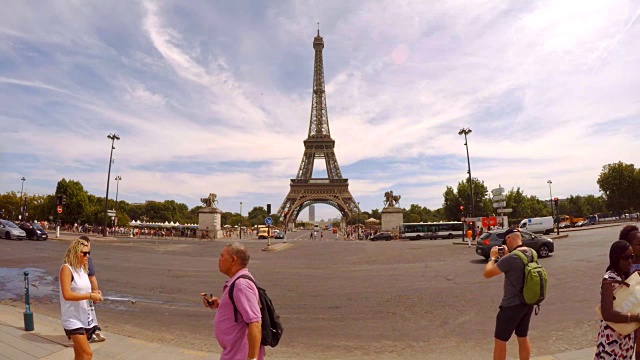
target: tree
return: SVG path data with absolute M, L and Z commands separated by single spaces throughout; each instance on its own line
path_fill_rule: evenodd
M 83 219 L 89 207 L 88 194 L 79 181 L 71 180 L 63 179 L 58 182 L 55 193 L 57 195 L 65 195 L 65 202 L 61 216 L 60 215 L 62 223 L 73 224 Z
M 445 220 L 454 221 L 459 221 L 461 216 L 469 216 L 471 209 L 470 196 L 470 192 L 468 180 L 463 180 L 458 183 L 456 192 L 452 187 L 447 186 L 443 195 L 444 199 L 443 206 L 443 212 Z M 490 215 L 493 211 L 490 199 L 488 197 L 488 190 L 484 182 L 472 177 L 474 208 L 474 217 Z M 464 207 L 463 214 L 460 210 L 460 206 Z
M 1 217 L 4 219 L 17 220 L 20 213 L 20 203 L 19 194 L 13 191 L 0 195 L 0 210 L 3 211 L 3 215 Z
M 267 216 L 267 212 L 265 208 L 261 206 L 256 206 L 250 211 L 249 212 L 247 217 L 251 224 L 252 225 L 257 225 L 264 224 L 264 221 Z
M 450 221 L 453 220 L 458 221 L 462 215 L 460 208 L 463 204 L 462 200 L 458 196 L 452 187 L 447 186 L 443 194 L 444 200 L 442 208 L 445 219 Z
M 508 206 L 514 210 L 509 217 L 514 220 L 536 217 L 551 216 L 551 211 L 550 207 L 545 201 L 541 200 L 534 196 L 526 196 L 519 187 L 515 190 L 512 188 L 505 196 L 505 200 Z
M 631 211 L 632 207 L 638 208 L 640 201 L 640 171 L 632 164 L 626 164 L 622 162 L 615 163 L 604 165 L 598 178 L 597 183 L 606 200 L 607 207 L 618 216 L 626 210 Z

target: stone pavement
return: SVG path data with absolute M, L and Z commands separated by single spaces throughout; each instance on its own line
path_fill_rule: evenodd
M 34 332 L 24 332 L 23 309 L 5 305 L 0 305 L 0 360 L 30 360 L 34 359 L 63 360 L 73 359 L 74 355 L 72 344 L 64 334 L 59 319 L 45 316 L 34 313 Z M 94 360 L 119 359 L 152 359 L 167 360 L 218 359 L 219 355 L 147 342 L 111 333 L 104 333 L 107 338 L 105 342 L 91 344 Z
M 34 313 L 35 330 L 31 332 L 24 332 L 23 309 L 5 305 L 0 305 L 0 360 L 30 360 L 35 359 L 58 360 L 68 360 L 74 357 L 72 343 L 67 339 L 62 330 L 59 319 L 45 316 Z M 153 343 L 111 333 L 104 333 L 107 338 L 106 342 L 90 344 L 93 351 L 93 360 L 119 359 L 190 360 L 201 359 L 219 359 L 219 354 L 208 353 Z M 533 360 L 583 360 L 592 359 L 595 352 L 595 347 L 558 354 L 531 358 Z M 268 359 L 277 359 L 270 355 Z

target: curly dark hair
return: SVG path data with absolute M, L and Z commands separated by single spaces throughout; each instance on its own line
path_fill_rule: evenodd
M 630 242 L 632 241 L 635 232 L 639 232 L 640 230 L 637 226 L 633 225 L 625 225 L 620 232 L 619 236 L 619 240 L 624 240 Z
M 609 265 L 605 271 L 613 270 L 624 278 L 625 278 L 630 274 L 624 273 L 620 270 L 619 264 L 623 254 L 624 255 L 631 246 L 629 242 L 622 240 L 618 240 L 613 243 L 610 248 L 609 257 Z

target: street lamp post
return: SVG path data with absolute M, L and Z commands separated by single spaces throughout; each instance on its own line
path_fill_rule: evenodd
M 21 188 L 21 193 L 19 203 L 20 207 L 20 221 L 24 216 L 24 212 L 23 197 L 24 181 L 27 179 L 23 176 L 21 179 L 22 183 Z
M 551 187 L 552 182 L 553 181 L 549 180 L 546 182 L 549 184 L 550 196 L 550 203 L 552 215 L 553 220 L 556 225 L 557 229 L 557 233 L 559 236 L 559 222 L 556 222 L 556 217 L 554 213 L 554 204 Z
M 358 211 L 357 228 L 357 239 L 360 240 L 361 238 L 359 222 L 360 222 L 361 212 L 359 205 L 361 203 L 357 202 L 358 207 Z
M 469 128 L 463 128 L 457 133 L 460 135 L 464 135 L 465 139 L 465 143 L 464 144 L 466 148 L 467 157 L 468 165 L 469 183 L 470 191 L 470 217 L 473 217 L 474 213 L 474 200 L 473 195 L 472 178 L 470 166 L 470 162 L 468 146 L 467 135 L 471 133 L 473 131 Z
M 120 140 L 120 137 L 116 133 L 112 134 L 109 134 L 107 137 L 112 140 L 112 144 L 110 154 L 109 166 L 108 171 L 107 184 L 105 200 L 104 222 L 103 233 L 103 237 L 107 237 L 107 233 L 108 205 L 109 186 L 110 176 L 110 172 L 111 168 L 113 151 L 115 148 L 114 144 L 115 140 Z
M 239 239 L 242 239 L 242 207 L 243 203 L 241 201 L 240 203 L 240 216 L 239 233 Z
M 115 220 L 116 226 L 117 224 L 118 213 L 117 210 L 118 197 L 119 187 L 119 181 L 122 180 L 121 176 L 119 175 L 117 175 L 114 180 L 118 181 L 117 182 L 117 188 L 115 202 L 116 217 L 115 215 L 116 222 Z

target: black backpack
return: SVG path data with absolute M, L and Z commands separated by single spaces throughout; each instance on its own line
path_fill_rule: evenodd
M 238 322 L 238 312 L 233 295 L 235 287 L 235 283 L 238 279 L 243 278 L 251 281 L 255 285 L 258 290 L 261 314 L 262 318 L 261 323 L 262 330 L 261 345 L 273 347 L 277 346 L 282 336 L 283 330 L 279 315 L 276 312 L 271 300 L 264 289 L 258 286 L 253 278 L 248 275 L 241 275 L 231 283 L 228 294 L 234 310 L 234 318 L 235 322 Z

